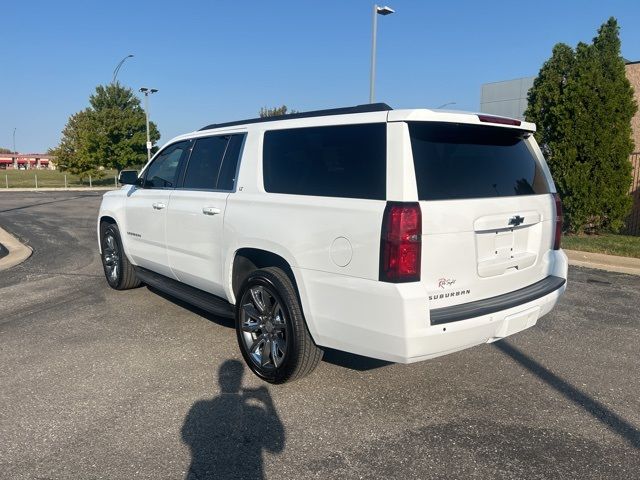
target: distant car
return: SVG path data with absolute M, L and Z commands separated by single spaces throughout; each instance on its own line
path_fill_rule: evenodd
M 567 259 L 560 247 L 562 223 L 561 203 L 544 159 L 532 134 L 535 125 L 512 119 L 476 114 L 415 109 L 395 111 L 383 104 L 369 105 L 212 125 L 169 141 L 140 172 L 124 171 L 120 178 L 123 188 L 104 195 L 98 218 L 99 245 L 107 281 L 115 289 L 128 289 L 146 283 L 215 314 L 234 317 L 240 350 L 251 371 L 268 382 L 279 383 L 305 376 L 315 368 L 327 347 L 394 362 L 408 363 L 428 359 L 505 337 L 532 326 L 555 305 L 566 286 Z

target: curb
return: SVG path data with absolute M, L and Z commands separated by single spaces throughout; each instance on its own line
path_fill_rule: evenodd
M 31 248 L 23 244 L 16 238 L 0 227 L 0 241 L 9 252 L 6 256 L 0 258 L 0 271 L 8 269 L 21 263 L 30 257 L 33 252 Z
M 121 187 L 115 188 L 117 187 L 73 187 L 69 188 L 59 187 L 43 187 L 41 188 L 18 188 L 0 189 L 0 193 L 7 192 L 54 192 L 77 191 L 106 191 L 117 190 Z
M 640 276 L 640 259 L 636 258 L 611 255 L 604 254 L 563 249 L 568 257 L 570 265 L 597 269 Z

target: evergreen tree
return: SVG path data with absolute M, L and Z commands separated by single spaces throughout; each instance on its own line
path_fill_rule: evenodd
M 542 67 L 529 94 L 529 106 L 525 114 L 527 120 L 537 123 L 536 137 L 544 152 L 564 203 L 567 228 L 571 231 L 598 230 L 618 231 L 623 225 L 631 205 L 631 199 L 628 193 L 631 181 L 631 167 L 629 156 L 633 149 L 631 137 L 631 120 L 637 107 L 633 99 L 633 90 L 625 75 L 625 65 L 620 53 L 619 28 L 615 19 L 611 17 L 600 29 L 592 44 L 579 43 L 575 50 L 564 44 L 556 44 L 552 56 Z

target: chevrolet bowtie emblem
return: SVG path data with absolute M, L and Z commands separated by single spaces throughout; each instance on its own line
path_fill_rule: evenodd
M 522 217 L 518 215 L 516 215 L 509 220 L 509 225 L 514 226 L 518 226 L 524 222 L 524 217 Z

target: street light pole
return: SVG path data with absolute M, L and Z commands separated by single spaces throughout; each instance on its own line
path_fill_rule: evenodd
M 143 93 L 145 97 L 145 101 L 144 105 L 146 120 L 146 140 L 147 138 L 146 144 L 148 156 L 148 160 L 152 159 L 151 158 L 151 151 L 152 145 L 150 139 L 149 119 L 149 115 L 148 96 L 151 94 L 158 92 L 158 90 L 151 88 L 142 87 L 138 90 Z
M 374 101 L 375 84 L 376 64 L 377 32 L 377 15 L 385 16 L 396 12 L 388 6 L 381 7 L 375 4 L 373 8 L 372 33 L 371 67 L 370 74 L 370 90 L 369 103 L 373 103 Z
M 115 83 L 120 69 L 124 63 L 128 58 L 134 57 L 134 55 L 132 54 L 128 54 L 130 55 L 125 56 L 117 65 L 113 72 L 112 83 Z

